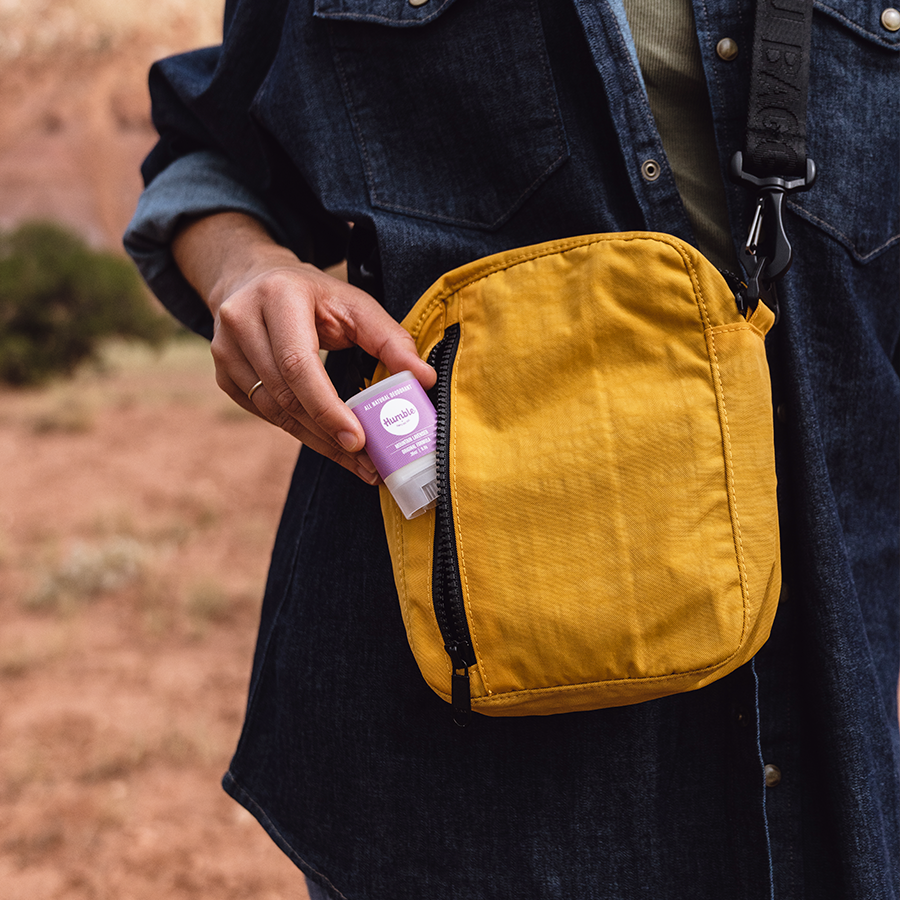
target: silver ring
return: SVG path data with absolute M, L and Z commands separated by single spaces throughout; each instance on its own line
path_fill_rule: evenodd
M 251 387 L 247 394 L 248 399 L 252 400 L 252 397 L 255 391 L 262 386 L 263 383 L 262 380 L 259 380 Z

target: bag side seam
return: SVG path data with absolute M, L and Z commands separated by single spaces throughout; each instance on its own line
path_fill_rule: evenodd
M 723 444 L 725 454 L 729 504 L 733 517 L 732 532 L 741 584 L 743 614 L 741 635 L 735 654 L 739 651 L 745 640 L 747 630 L 750 598 L 749 583 L 744 556 L 742 537 L 734 479 L 734 465 L 724 387 L 721 375 L 715 338 L 717 333 L 712 329 L 708 329 L 709 345 L 712 351 L 710 361 L 716 383 L 716 388 L 721 404 L 721 421 Z
M 707 342 L 707 354 L 715 384 L 717 399 L 720 405 L 720 421 L 726 470 L 727 490 L 732 521 L 732 533 L 740 580 L 742 601 L 742 624 L 740 638 L 734 651 L 723 663 L 733 658 L 743 646 L 747 634 L 750 603 L 749 581 L 744 556 L 741 530 L 734 479 L 734 466 L 726 401 L 715 339 L 716 329 L 711 323 L 708 308 L 695 266 L 682 245 L 674 245 L 682 257 L 692 283 L 704 327 L 704 333 L 709 335 Z M 735 330 L 744 330 L 748 323 L 743 322 L 731 327 Z
M 696 302 L 700 313 L 701 320 L 701 324 L 704 330 L 712 327 L 710 320 L 707 304 L 701 287 L 699 281 L 695 266 L 689 256 L 681 245 L 670 244 L 680 255 L 693 288 Z

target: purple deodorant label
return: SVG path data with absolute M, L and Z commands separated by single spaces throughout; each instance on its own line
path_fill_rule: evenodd
M 436 442 L 436 412 L 424 389 L 408 370 L 387 378 L 348 400 L 347 405 L 358 418 L 366 434 L 366 451 L 406 517 L 411 518 L 433 505 L 437 493 L 434 469 Z

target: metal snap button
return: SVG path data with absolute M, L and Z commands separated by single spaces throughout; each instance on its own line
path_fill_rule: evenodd
M 427 0 L 409 0 L 409 4 L 414 7 L 418 7 L 423 5 L 429 1 Z
M 886 30 L 893 32 L 900 30 L 900 11 L 894 8 L 886 8 L 881 15 L 881 23 Z
M 733 39 L 725 37 L 721 39 L 716 46 L 717 55 L 724 61 L 732 61 L 738 54 L 738 45 Z
M 776 765 L 767 764 L 764 768 L 766 787 L 775 787 L 781 782 L 782 778 L 781 770 Z
M 644 179 L 649 182 L 653 182 L 658 179 L 661 173 L 661 166 L 656 160 L 650 159 L 644 162 L 641 167 L 641 173 Z

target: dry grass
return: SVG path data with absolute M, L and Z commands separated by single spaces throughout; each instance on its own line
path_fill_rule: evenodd
M 32 427 L 36 434 L 45 434 L 54 432 L 71 433 L 84 433 L 90 431 L 93 427 L 95 419 L 95 412 L 84 402 L 62 403 L 39 413 L 33 420 Z
M 63 610 L 117 590 L 141 578 L 146 570 L 150 551 L 146 545 L 130 537 L 117 536 L 95 545 L 77 541 L 63 558 L 43 572 L 38 588 L 24 598 L 24 607 L 34 610 Z

